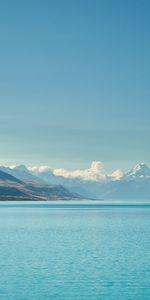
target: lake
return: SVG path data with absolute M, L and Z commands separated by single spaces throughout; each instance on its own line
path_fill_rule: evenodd
M 64 202 L 41 202 L 37 203 L 33 202 L 0 202 L 0 299 L 5 300 L 44 300 L 49 299 L 68 300 L 96 300 L 100 299 L 114 300 L 118 299 L 123 300 L 150 300 L 150 204 L 125 204 L 117 203 L 114 204 L 95 201 L 84 201 L 82 205 L 78 202 Z

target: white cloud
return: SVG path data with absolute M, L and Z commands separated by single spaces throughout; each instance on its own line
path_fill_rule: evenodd
M 73 171 L 69 171 L 65 169 L 55 169 L 53 170 L 53 174 L 57 176 L 62 176 L 66 178 L 80 178 L 84 180 L 102 180 L 106 179 L 106 176 L 103 169 L 103 165 L 102 162 L 98 161 L 93 161 L 91 164 L 90 168 L 82 170 L 81 169 Z
M 34 173 L 39 173 L 52 172 L 52 169 L 48 166 L 41 166 L 39 167 L 36 166 L 32 167 L 28 167 L 28 170 Z
M 106 174 L 104 168 L 103 163 L 100 161 L 93 161 L 88 169 L 79 169 L 71 171 L 66 169 L 62 168 L 53 169 L 48 166 L 39 166 L 41 167 L 36 166 L 32 167 L 28 167 L 28 170 L 37 175 L 44 176 L 46 175 L 47 176 L 54 174 L 56 176 L 61 176 L 67 178 L 78 178 L 84 180 L 90 180 L 95 181 L 108 180 L 112 179 L 113 180 L 120 180 L 123 176 L 124 175 L 122 171 L 118 169 L 111 174 Z
M 110 176 L 113 180 L 119 180 L 123 177 L 124 173 L 119 169 L 118 169 L 114 171 Z

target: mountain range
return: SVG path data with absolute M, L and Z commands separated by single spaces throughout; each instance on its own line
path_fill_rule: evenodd
M 76 193 L 71 192 L 66 188 L 61 185 L 57 185 L 49 183 L 44 182 L 44 181 L 39 179 L 28 171 L 26 167 L 20 166 L 21 167 L 16 167 L 15 170 L 12 169 L 8 167 L 0 167 L 0 200 L 52 200 L 50 199 L 56 200 L 61 199 L 65 200 L 76 199 L 80 199 L 80 196 Z
M 93 199 L 116 200 L 150 200 L 150 168 L 144 163 L 138 164 L 124 174 L 121 170 L 116 170 L 110 174 L 106 174 L 103 169 L 103 166 L 101 162 L 92 162 L 92 163 L 89 169 L 82 170 L 68 171 L 64 169 L 52 169 L 46 166 L 36 167 L 27 167 L 23 165 L 10 167 L 0 166 L 0 199 L 5 198 L 14 198 L 42 200 L 53 199 L 80 199 L 84 198 Z

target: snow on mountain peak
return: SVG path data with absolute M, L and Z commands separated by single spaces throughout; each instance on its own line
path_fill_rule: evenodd
M 1 167 L 2 170 L 17 177 L 22 179 L 27 178 L 32 179 L 33 175 L 41 179 L 49 182 L 58 181 L 60 177 L 67 179 L 73 179 L 77 180 L 102 182 L 103 181 L 115 181 L 124 179 L 127 180 L 139 180 L 150 179 L 150 168 L 143 162 L 135 165 L 131 170 L 124 174 L 119 168 L 113 172 L 108 174 L 104 169 L 103 163 L 100 161 L 92 161 L 89 167 L 84 169 L 80 169 L 70 170 L 61 168 L 53 169 L 48 166 L 41 166 L 27 167 L 24 165 L 13 166 L 7 167 Z
M 149 178 L 150 176 L 150 169 L 146 164 L 142 162 L 143 163 L 140 163 L 134 166 L 126 175 L 127 177 L 140 178 L 146 178 L 144 177 Z
M 13 170 L 14 170 L 22 172 L 27 172 L 28 170 L 26 166 L 24 165 L 19 165 L 15 166 L 16 165 L 9 167 Z

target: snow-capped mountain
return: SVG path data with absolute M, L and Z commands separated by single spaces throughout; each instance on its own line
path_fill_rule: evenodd
M 21 180 L 29 182 L 31 181 L 35 182 L 39 182 L 40 181 L 38 177 L 37 177 L 33 174 L 28 169 L 25 165 L 20 165 L 18 166 L 13 166 L 9 167 L 1 166 L 0 169 L 1 170 Z
M 142 163 L 135 165 L 130 171 L 125 174 L 125 178 L 132 179 L 146 179 L 150 178 L 150 169 L 145 163 Z
M 50 184 L 61 185 L 70 190 L 71 192 L 80 194 L 84 197 L 91 198 L 95 198 L 99 199 L 103 198 L 108 200 L 113 199 L 122 199 L 126 200 L 131 199 L 150 199 L 150 168 L 146 164 L 142 163 L 135 165 L 131 170 L 124 174 L 119 168 L 110 174 L 107 174 L 104 170 L 103 163 L 94 161 L 89 168 L 80 170 L 70 171 L 63 169 L 53 169 L 47 166 L 33 167 L 27 167 L 23 165 L 7 168 L 9 167 L 0 167 L 1 170 L 10 174 L 15 177 L 28 183 L 30 182 Z
M 60 185 L 50 184 L 45 183 L 44 181 L 40 181 L 40 179 L 34 180 L 36 177 L 34 179 L 34 177 L 28 170 L 25 166 L 19 166 L 15 167 L 0 167 L 0 201 L 3 200 L 51 200 L 56 200 L 63 199 L 67 200 L 74 199 L 81 199 L 81 196 L 76 193 L 71 192 L 66 188 Z M 11 173 L 15 174 L 18 176 L 11 175 Z M 25 178 L 22 181 L 21 178 Z
M 41 179 L 55 183 L 60 183 L 71 191 L 79 193 L 86 197 L 96 198 L 101 199 L 101 198 L 108 199 L 122 199 L 126 200 L 131 199 L 135 199 L 150 198 L 150 168 L 146 164 L 142 163 L 135 166 L 128 172 L 125 175 L 119 168 L 110 174 L 108 174 L 104 171 L 103 164 L 99 162 L 93 162 L 89 168 L 84 170 L 80 170 L 70 171 L 63 169 L 57 169 L 53 170 L 48 168 L 37 170 L 36 168 L 36 176 L 40 176 Z

